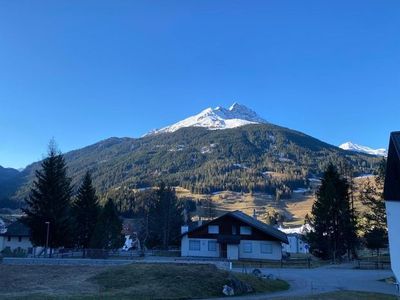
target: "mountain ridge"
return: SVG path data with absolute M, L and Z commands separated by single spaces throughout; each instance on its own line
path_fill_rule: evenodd
M 227 109 L 220 106 L 214 108 L 208 108 L 195 115 L 186 118 L 171 125 L 159 129 L 153 130 L 143 136 L 164 133 L 170 133 L 186 127 L 203 127 L 212 130 L 221 130 L 230 128 L 234 128 L 250 124 L 269 123 L 262 118 L 255 112 L 249 108 L 236 102 Z
M 387 150 L 383 148 L 376 149 L 370 148 L 370 147 L 357 144 L 354 143 L 350 141 L 349 141 L 339 145 L 339 149 L 340 148 L 347 151 L 352 151 L 362 153 L 364 153 L 377 156 L 381 156 L 386 157 L 387 155 Z

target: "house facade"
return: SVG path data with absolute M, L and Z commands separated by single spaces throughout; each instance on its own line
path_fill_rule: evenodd
M 19 221 L 16 221 L 8 226 L 6 231 L 0 235 L 0 252 L 7 249 L 13 252 L 17 251 L 23 252 L 28 254 L 33 252 L 33 246 L 30 240 L 30 233 L 29 228 Z
M 225 258 L 230 260 L 247 259 L 253 259 L 258 260 L 262 259 L 269 260 L 280 260 L 282 257 L 282 243 L 289 243 L 286 234 L 277 229 L 239 211 L 233 211 L 225 214 L 203 225 L 183 233 L 181 243 L 181 255 L 185 257 L 198 257 Z
M 283 249 L 284 252 L 289 253 L 300 253 L 305 254 L 309 253 L 309 247 L 308 243 L 305 242 L 305 236 L 310 230 L 311 232 L 311 226 L 307 224 L 298 227 L 290 228 L 283 228 L 281 227 L 278 229 L 287 234 L 289 244 L 284 244 L 282 245 Z
M 390 138 L 385 180 L 384 195 L 386 208 L 388 231 L 390 256 L 391 258 L 391 267 L 398 283 L 400 280 L 400 237 L 399 233 L 400 229 L 400 132 L 392 132 Z

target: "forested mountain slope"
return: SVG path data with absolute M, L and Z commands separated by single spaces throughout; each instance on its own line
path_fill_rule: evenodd
M 282 194 L 289 193 L 291 189 L 307 185 L 308 178 L 319 176 L 329 162 L 333 162 L 340 167 L 352 165 L 356 174 L 372 172 L 380 158 L 365 154 L 348 152 L 297 131 L 271 124 L 252 124 L 235 128 L 222 130 L 208 130 L 204 128 L 194 127 L 183 128 L 171 133 L 151 135 L 136 139 L 130 138 L 111 138 L 78 150 L 67 152 L 65 156 L 74 185 L 78 184 L 87 169 L 92 172 L 94 183 L 100 194 L 119 187 L 138 188 L 151 186 L 160 181 L 181 186 L 198 193 L 209 193 L 222 190 L 243 191 L 251 191 L 275 193 L 277 188 Z M 34 163 L 26 168 L 20 175 L 24 183 L 17 192 L 14 198 L 19 200 L 26 196 L 29 185 L 34 177 L 34 171 L 39 167 L 39 163 Z

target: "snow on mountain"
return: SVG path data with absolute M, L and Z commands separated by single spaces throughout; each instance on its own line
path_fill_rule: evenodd
M 260 117 L 252 110 L 243 105 L 235 103 L 228 109 L 222 107 L 208 108 L 196 115 L 187 118 L 172 125 L 156 130 L 150 131 L 147 135 L 163 133 L 176 131 L 181 128 L 188 127 L 202 127 L 207 128 L 210 130 L 218 130 L 238 127 L 249 124 L 266 123 L 268 122 Z
M 367 154 L 379 156 L 387 156 L 387 150 L 383 148 L 377 149 L 373 149 L 369 147 L 356 144 L 355 144 L 351 142 L 347 142 L 340 145 L 339 148 L 350 151 L 365 153 Z

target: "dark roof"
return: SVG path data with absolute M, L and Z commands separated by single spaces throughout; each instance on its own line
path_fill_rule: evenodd
M 256 228 L 265 233 L 278 239 L 285 243 L 288 243 L 287 235 L 283 232 L 279 230 L 272 226 L 266 224 L 238 210 L 233 212 L 227 213 L 249 225 Z
M 7 227 L 7 231 L 4 233 L 0 235 L 4 236 L 25 236 L 29 237 L 30 235 L 30 231 L 28 227 L 20 221 L 17 221 L 11 224 Z
M 194 228 L 183 234 L 184 235 L 188 233 L 192 232 L 202 227 L 207 226 L 210 222 L 214 222 L 217 219 L 227 216 L 231 216 L 247 224 L 252 227 L 256 228 L 262 232 L 279 240 L 283 242 L 284 243 L 288 244 L 288 242 L 287 235 L 283 232 L 279 230 L 272 226 L 266 224 L 240 211 L 236 210 L 237 211 L 229 212 L 213 220 L 206 223 L 199 227 Z
M 392 132 L 390 136 L 389 148 L 387 162 L 385 181 L 384 192 L 384 200 L 400 201 L 400 131 L 397 132 Z

